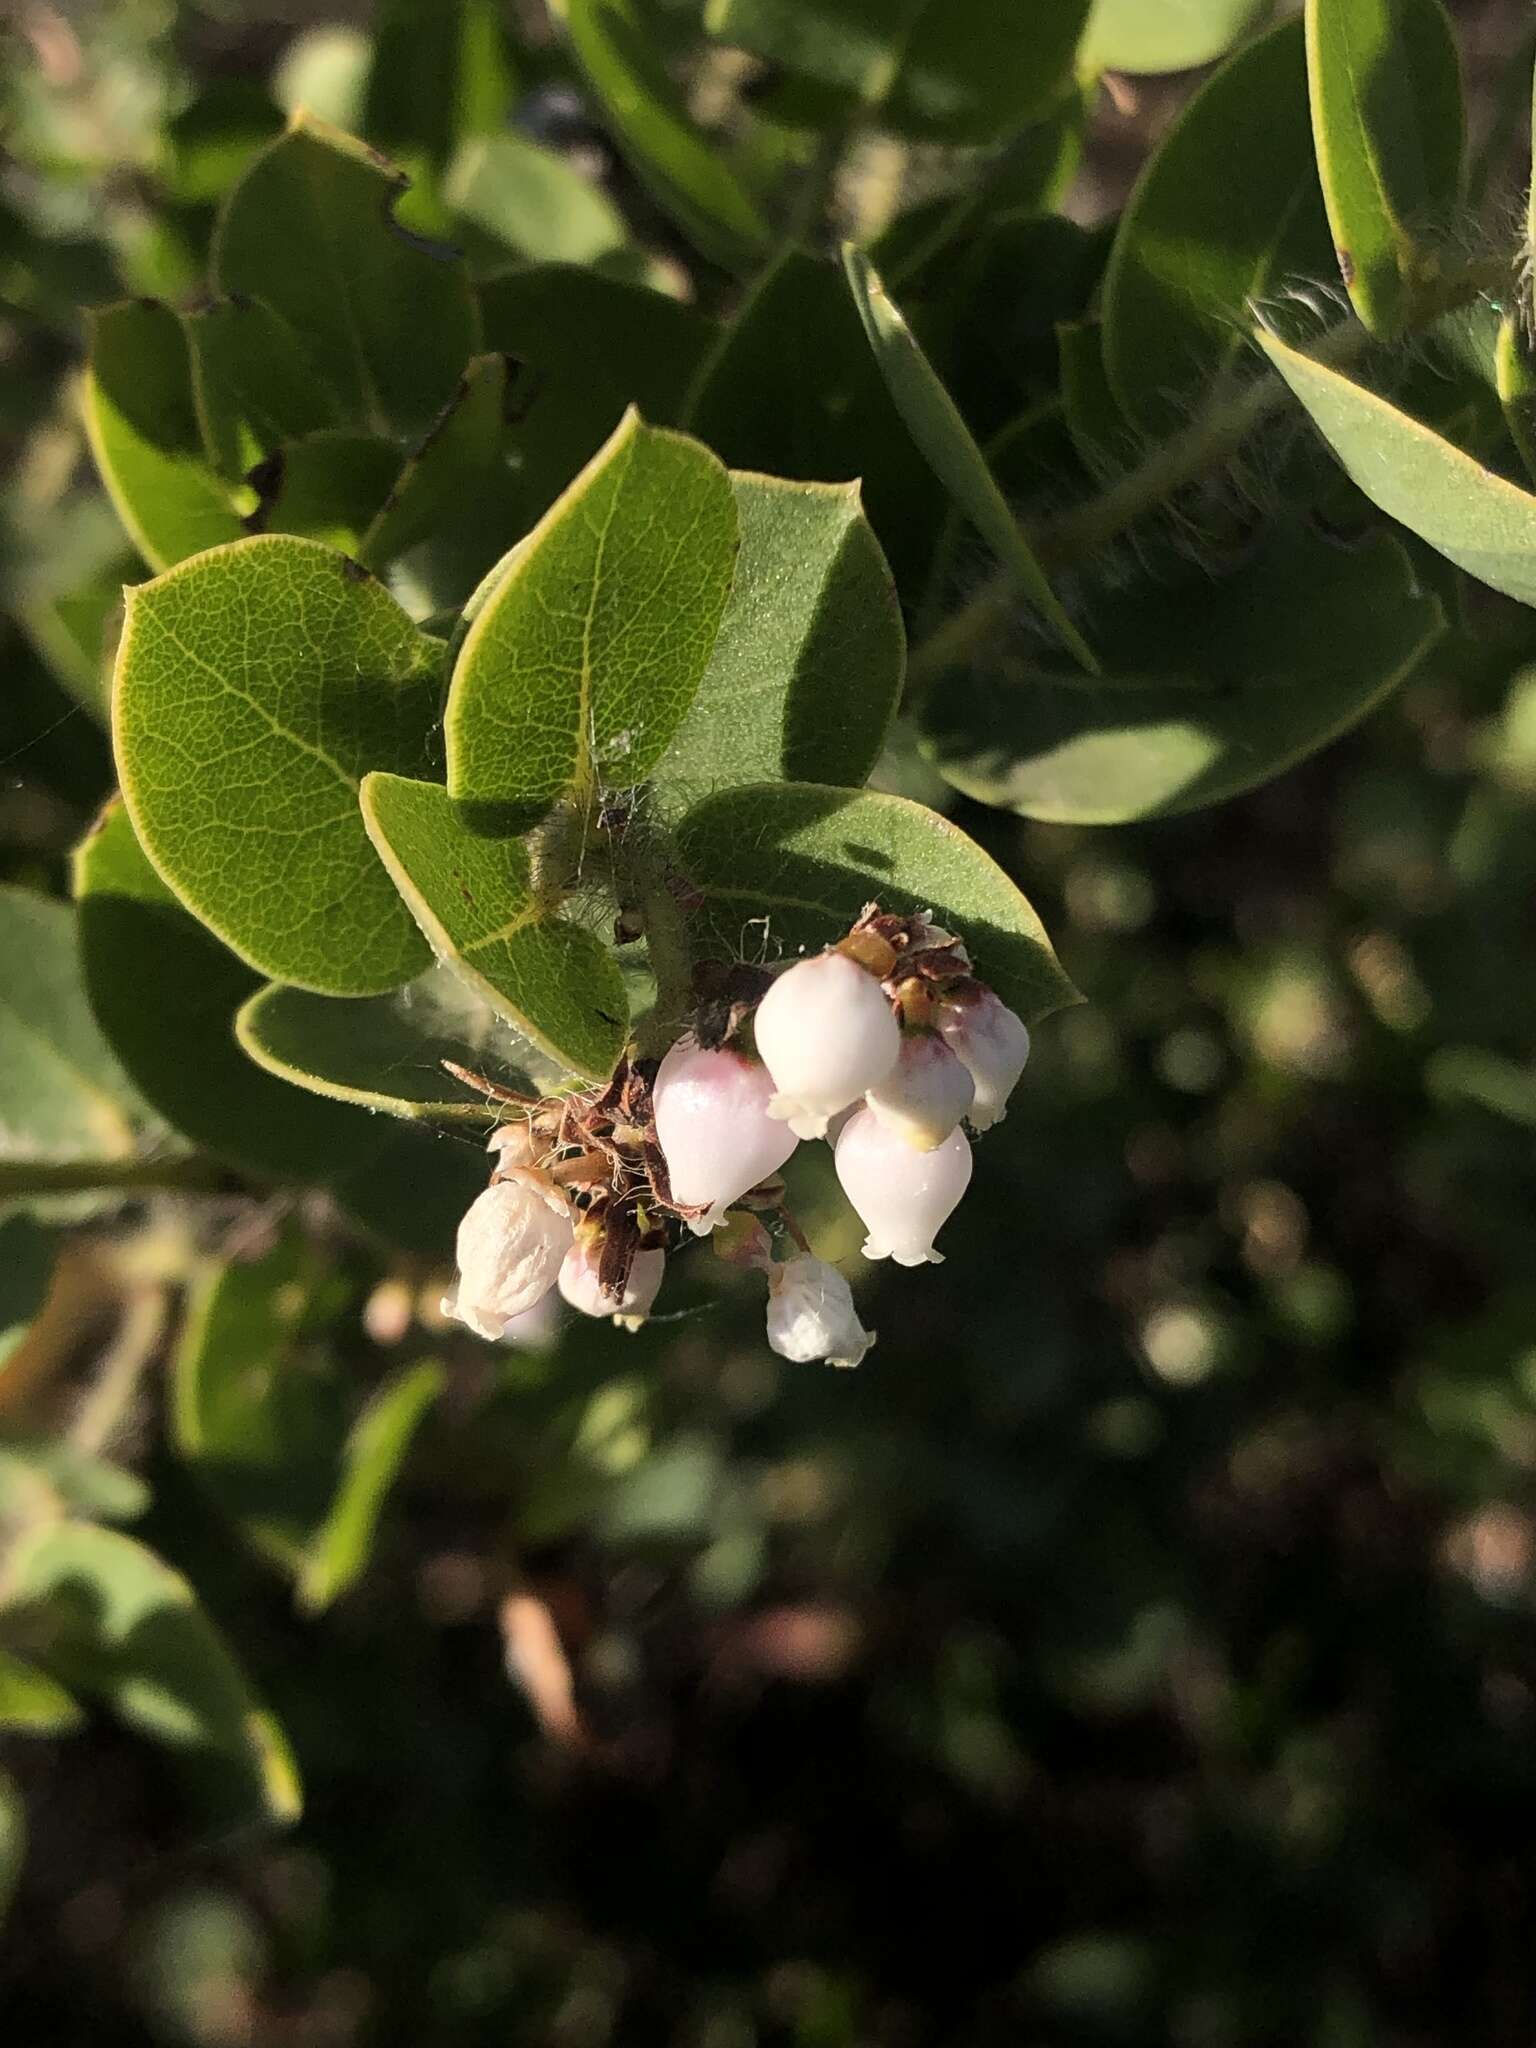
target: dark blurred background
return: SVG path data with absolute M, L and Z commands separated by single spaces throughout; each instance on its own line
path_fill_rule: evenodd
M 856 1376 L 781 1365 L 747 1296 L 630 1339 L 590 1330 L 492 1362 L 466 1353 L 361 1587 L 320 1622 L 295 1619 L 285 1585 L 243 1554 L 164 1445 L 153 1398 L 133 1417 L 131 1451 L 155 1485 L 145 1536 L 192 1577 L 290 1733 L 308 1784 L 305 1819 L 284 1837 L 210 1834 L 159 1751 L 101 1721 L 69 1743 L 8 1745 L 31 1812 L 32 1851 L 0 1961 L 0 2015 L 8 2042 L 283 2048 L 512 2043 L 743 2048 L 1174 2042 L 1180 2048 L 1529 2048 L 1536 2019 L 1536 622 L 1500 604 L 1355 735 L 1255 795 L 1174 823 L 1094 833 L 956 810 L 1033 896 L 1088 1004 L 1052 1020 L 936 1270 L 871 1277 L 879 1347 Z M 49 882 L 111 781 L 101 728 L 69 697 L 37 594 L 61 562 L 113 563 L 118 547 L 69 410 L 79 302 L 191 288 L 222 170 L 200 150 L 196 109 L 211 89 L 266 133 L 270 93 L 355 121 L 368 22 L 365 8 L 11 0 L 3 26 L 6 164 L 0 178 L 0 435 L 9 620 L 0 626 L 0 868 Z M 1100 97 L 1072 213 L 1107 214 L 1191 80 L 1116 81 Z M 1477 135 L 1510 118 L 1509 74 L 1529 60 L 1527 6 L 1460 7 Z M 630 196 L 600 132 L 534 61 L 518 117 Z M 388 1350 L 404 1281 L 357 1272 L 337 1332 Z M 1522 146 L 1514 130 L 1473 237 L 1518 220 Z M 801 1189 L 824 1248 L 853 1250 L 826 1186 Z M 538 8 L 517 13 L 537 60 Z

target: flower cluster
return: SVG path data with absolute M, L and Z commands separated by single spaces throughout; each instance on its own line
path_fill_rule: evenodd
M 864 1256 L 914 1266 L 941 1260 L 934 1239 L 965 1193 L 973 1166 L 964 1124 L 979 1133 L 1000 1120 L 1030 1051 L 1027 1028 L 974 973 L 962 942 L 924 917 L 890 917 L 871 905 L 839 944 L 767 978 L 739 970 L 725 1000 L 702 1004 L 697 1025 L 659 1060 L 627 1060 L 603 1090 L 524 1105 L 490 1140 L 499 1158 L 491 1183 L 462 1221 L 458 1239 L 459 1284 L 443 1308 L 484 1337 L 495 1337 L 554 1288 L 578 1311 L 636 1324 L 648 1314 L 662 1283 L 668 1252 L 692 1235 L 712 1238 L 721 1258 L 767 1273 L 769 1345 L 786 1359 L 856 1365 L 874 1340 L 860 1325 L 845 1277 L 811 1253 L 785 1204 L 780 1171 L 802 1140 L 831 1142 L 839 1182 L 866 1229 Z M 776 1256 L 776 1236 L 788 1240 L 789 1256 Z

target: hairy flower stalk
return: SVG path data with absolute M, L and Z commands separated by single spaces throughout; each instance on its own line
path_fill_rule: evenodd
M 875 1340 L 859 1321 L 845 1277 L 810 1251 L 778 1177 L 802 1137 L 828 1137 L 842 1189 L 866 1226 L 865 1257 L 913 1266 L 940 1261 L 934 1240 L 967 1189 L 973 1162 L 963 1123 L 980 1132 L 1001 1118 L 1027 1058 L 1030 1037 L 1023 1023 L 976 975 L 964 942 L 925 914 L 889 915 L 870 904 L 836 946 L 776 975 L 740 961 L 700 969 L 688 1029 L 659 1060 L 631 1051 L 604 1085 L 534 1102 L 457 1067 L 453 1071 L 508 1108 L 488 1143 L 495 1160 L 490 1184 L 459 1228 L 459 1283 L 444 1308 L 483 1337 L 500 1338 L 511 1322 L 556 1293 L 580 1313 L 638 1325 L 655 1305 L 669 1261 L 694 1237 L 711 1235 L 723 1263 L 769 1276 L 768 1343 L 785 1359 L 856 1365 Z

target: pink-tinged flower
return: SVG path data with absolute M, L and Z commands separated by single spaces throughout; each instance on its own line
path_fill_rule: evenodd
M 755 1012 L 754 1032 L 757 1048 L 771 1075 L 776 1090 L 769 1104 L 769 1115 L 784 1120 L 799 1138 L 823 1137 L 830 1119 L 890 1073 L 900 1052 L 900 1029 L 888 999 L 871 973 L 836 951 L 794 964 L 771 985 Z
M 489 1341 L 501 1338 L 509 1321 L 536 1305 L 554 1285 L 561 1261 L 573 1242 L 574 1225 L 568 1200 L 547 1176 L 527 1167 L 515 1167 L 478 1196 L 460 1223 L 457 1238 L 458 1281 L 453 1292 L 442 1300 L 443 1311 Z
M 797 1363 L 823 1362 L 840 1367 L 857 1366 L 875 1341 L 875 1334 L 864 1329 L 857 1316 L 847 1280 L 835 1267 L 813 1256 L 805 1255 L 770 1268 L 767 1319 L 768 1342 L 775 1354 Z
M 941 1038 L 928 1031 L 905 1034 L 896 1067 L 881 1083 L 867 1091 L 865 1102 L 879 1121 L 919 1151 L 929 1151 L 945 1142 L 971 1108 L 976 1088 L 969 1072 Z
M 979 984 L 972 985 L 941 999 L 934 1018 L 945 1041 L 972 1075 L 976 1093 L 967 1117 L 975 1131 L 985 1131 L 1004 1118 L 1008 1099 L 1026 1064 L 1030 1048 L 1030 1035 L 1024 1023 L 990 990 Z
M 849 1120 L 838 1140 L 835 1153 L 836 1169 L 844 1191 L 869 1232 L 862 1253 L 871 1260 L 891 1257 L 907 1267 L 942 1261 L 932 1240 L 962 1198 L 973 1172 L 970 1149 L 963 1134 L 957 1130 L 931 1151 L 919 1151 L 866 1107 Z
M 721 1223 L 730 1204 L 777 1172 L 795 1149 L 796 1135 L 768 1114 L 773 1083 L 764 1064 L 726 1048 L 710 1050 L 685 1040 L 673 1046 L 663 1059 L 654 1084 L 653 1099 L 657 1136 L 667 1167 L 671 1193 L 676 1204 L 706 1212 L 689 1222 L 695 1234 L 704 1235 Z
M 643 1320 L 649 1313 L 659 1291 L 665 1267 L 665 1253 L 661 1248 L 637 1251 L 621 1294 L 610 1293 L 601 1286 L 600 1274 L 601 1240 L 585 1234 L 579 1235 L 562 1260 L 558 1275 L 558 1290 L 568 1304 L 584 1314 L 595 1317 L 615 1316 Z

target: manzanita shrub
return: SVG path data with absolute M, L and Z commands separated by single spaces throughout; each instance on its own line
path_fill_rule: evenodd
M 291 1367 L 335 1282 L 338 1246 L 387 1245 L 452 1281 L 434 1345 L 449 1362 L 566 1304 L 625 1324 L 667 1312 L 672 1267 L 755 1268 L 774 1352 L 851 1366 L 871 1344 L 843 1271 L 809 1242 L 784 1174 L 823 1142 L 874 1259 L 921 1266 L 972 1176 L 971 1137 L 1001 1119 L 1037 1025 L 1075 997 L 1017 873 L 977 843 L 991 813 L 1101 827 L 1212 805 L 1280 774 L 1377 707 L 1431 651 L 1471 645 L 1486 590 L 1536 605 L 1536 366 L 1524 238 L 1471 231 L 1457 50 L 1441 0 L 1313 0 L 1275 22 L 1257 0 L 946 0 L 715 0 L 699 11 L 632 0 L 552 0 L 546 35 L 515 51 L 485 4 L 387 9 L 354 136 L 302 110 L 267 137 L 189 107 L 164 176 L 181 184 L 160 289 L 93 305 L 78 407 L 119 530 L 75 589 L 39 580 L 32 618 L 64 684 L 109 718 L 117 793 L 74 854 L 73 901 L 21 883 L 0 891 L 0 1169 L 8 1285 L 40 1301 L 61 1227 L 159 1186 L 180 1190 L 179 1317 L 118 1341 L 173 1355 L 173 1438 L 250 1542 L 318 1609 L 363 1570 L 386 1487 L 448 1375 L 436 1355 L 382 1385 L 355 1419 L 340 1379 Z M 267 1814 L 291 1814 L 300 1795 L 284 1746 L 182 1578 L 107 1521 L 134 1512 L 136 1481 L 67 1440 L 32 1447 L 4 1574 L 7 1714 L 58 1727 L 92 1691 L 145 1731 L 225 1764 Z M 1103 75 L 1209 68 L 1149 154 L 1119 218 L 1086 227 L 1062 212 Z M 510 116 L 555 82 L 577 83 L 622 168 L 598 181 Z M 238 1218 L 257 1196 L 267 1227 L 242 1241 Z

